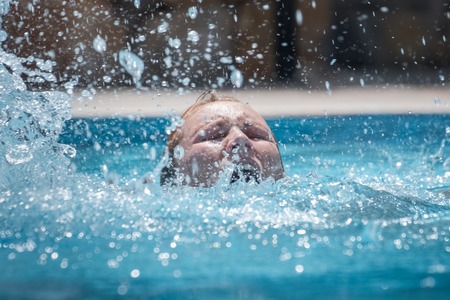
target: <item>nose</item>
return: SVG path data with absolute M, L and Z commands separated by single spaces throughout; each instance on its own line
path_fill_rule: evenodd
M 247 136 L 245 133 L 243 133 L 241 129 L 237 127 L 232 127 L 232 128 L 229 133 L 229 137 L 227 145 L 227 149 L 226 149 L 229 154 L 244 153 L 246 153 L 252 150 L 252 145 L 251 141 Z

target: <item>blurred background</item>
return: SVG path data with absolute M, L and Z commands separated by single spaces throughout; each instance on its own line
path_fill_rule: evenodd
M 9 14 L 4 17 L 3 26 L 9 35 L 2 46 L 7 52 L 26 58 L 27 66 L 39 68 L 43 61 L 52 66 L 52 72 L 56 77 L 55 82 L 45 82 L 36 74 L 24 75 L 29 88 L 36 89 L 73 87 L 103 89 L 122 87 L 134 87 L 137 81 L 144 87 L 179 89 L 218 88 L 293 87 L 301 89 L 324 89 L 327 85 L 340 86 L 390 85 L 394 84 L 443 85 L 450 80 L 450 0 L 376 0 L 291 0 L 180 0 L 176 1 L 128 0 L 21 0 L 12 2 Z

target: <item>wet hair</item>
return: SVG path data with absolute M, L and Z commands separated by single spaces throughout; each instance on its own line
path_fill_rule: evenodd
M 160 186 L 169 185 L 176 185 L 177 172 L 177 168 L 174 164 L 174 151 L 176 147 L 179 143 L 183 137 L 182 125 L 171 132 L 168 138 L 166 146 L 163 157 L 164 162 L 160 174 Z M 214 91 L 206 91 L 199 96 L 195 103 L 188 108 L 181 116 L 182 119 L 185 120 L 191 116 L 203 106 L 210 103 L 223 101 L 228 102 L 232 102 L 243 103 L 236 98 L 229 96 L 220 96 Z

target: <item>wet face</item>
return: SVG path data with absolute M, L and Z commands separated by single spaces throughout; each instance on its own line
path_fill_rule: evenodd
M 277 180 L 284 177 L 283 167 L 277 145 L 273 134 L 263 118 L 249 106 L 238 102 L 219 101 L 209 103 L 202 106 L 186 119 L 182 127 L 182 137 L 175 151 L 174 165 L 184 176 L 184 183 L 194 186 L 203 186 L 208 187 L 214 185 L 225 168 L 232 170 L 231 182 L 241 179 L 248 181 L 253 180 L 257 182 L 271 177 Z

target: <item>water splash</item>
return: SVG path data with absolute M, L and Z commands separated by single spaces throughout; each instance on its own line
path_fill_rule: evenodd
M 322 175 L 326 170 L 323 157 L 317 164 L 316 172 L 305 176 L 292 176 L 276 182 L 268 180 L 259 185 L 237 180 L 233 185 L 229 184 L 230 174 L 224 173 L 218 185 L 208 189 L 184 187 L 166 189 L 159 186 L 157 180 L 141 181 L 135 178 L 125 183 L 108 184 L 99 176 L 94 175 L 74 177 L 49 189 L 0 195 L 0 235 L 1 239 L 0 256 L 7 262 L 4 273 L 16 272 L 21 264 L 28 265 L 27 276 L 36 269 L 43 278 L 56 274 L 67 280 L 79 276 L 81 286 L 96 282 L 96 289 L 114 294 L 123 293 L 132 296 L 139 294 L 152 282 L 151 291 L 172 284 L 176 279 L 179 290 L 214 286 L 216 276 L 224 276 L 230 284 L 241 284 L 251 276 L 259 285 L 267 276 L 276 281 L 310 279 L 332 273 L 360 280 L 361 274 L 380 272 L 383 278 L 399 267 L 412 273 L 415 280 L 424 274 L 429 276 L 428 267 L 439 268 L 438 262 L 447 267 L 448 213 L 448 201 L 438 193 L 416 193 L 420 188 L 388 174 L 377 177 L 347 172 L 345 176 L 334 177 Z M 148 164 L 148 160 L 134 159 L 129 151 L 139 148 L 138 144 L 116 147 L 119 142 L 115 141 L 110 157 L 126 157 L 134 163 Z M 287 164 L 297 163 L 300 153 L 287 151 Z M 92 143 L 92 151 L 102 152 L 109 146 Z M 87 129 L 93 142 L 102 143 L 97 137 L 102 136 Z M 182 121 L 175 116 L 167 129 L 173 129 Z M 110 131 L 123 126 L 110 126 L 105 130 Z M 177 155 L 182 155 L 182 149 L 177 149 Z M 410 182 L 418 182 L 417 178 L 410 178 Z M 417 260 L 417 253 L 422 253 L 421 259 Z M 96 272 L 88 272 L 95 265 Z M 95 165 L 97 159 L 93 158 L 91 164 Z M 87 161 L 92 156 L 84 154 Z
M 0 150 L 0 163 L 2 174 L 0 181 L 0 187 L 6 190 L 11 188 L 18 190 L 39 184 L 44 185 L 56 180 L 55 178 L 68 173 L 67 167 L 70 162 L 64 155 L 75 151 L 69 146 L 64 146 L 57 143 L 57 139 L 62 130 L 65 121 L 71 117 L 68 95 L 56 92 L 30 92 L 23 89 L 23 82 L 15 86 L 11 85 L 8 90 L 1 93 L 0 107 L 1 113 L 0 134 L 2 138 L 2 146 Z M 3 73 L 8 72 L 3 66 Z
M 119 61 L 123 68 L 124 67 L 127 72 L 132 76 L 133 80 L 137 87 L 141 86 L 140 80 L 144 70 L 144 64 L 141 58 L 135 54 L 127 50 L 123 50 L 119 52 Z
M 55 77 L 51 73 L 52 66 L 51 62 L 29 57 L 26 60 L 0 50 L 0 134 L 2 138 L 0 144 L 0 191 L 22 191 L 39 187 L 45 187 L 61 181 L 65 175 L 69 173 L 68 166 L 70 162 L 66 156 L 73 156 L 76 152 L 71 146 L 58 144 L 57 139 L 62 130 L 65 121 L 70 119 L 71 115 L 69 103 L 70 99 L 68 95 L 60 92 L 29 92 L 21 77 L 22 74 L 35 76 L 35 82 L 55 81 Z M 0 13 L 4 14 L 8 12 L 10 1 L 1 1 L 0 6 Z M 26 62 L 35 62 L 38 70 L 31 70 L 22 65 Z
M 64 121 L 70 118 L 69 96 L 55 92 L 40 93 L 28 91 L 20 75 L 28 71 L 22 66 L 21 59 L 2 53 L 0 80 L 0 254 L 2 265 L 1 283 L 19 282 L 20 289 L 0 289 L 0 297 L 12 290 L 36 297 L 28 288 L 30 280 L 60 279 L 65 284 L 75 282 L 81 286 L 87 286 L 86 297 L 129 295 L 156 295 L 163 289 L 199 290 L 211 287 L 211 278 L 219 278 L 226 284 L 237 286 L 249 283 L 248 278 L 257 278 L 249 284 L 293 282 L 308 276 L 306 282 L 312 278 L 322 278 L 328 274 L 344 275 L 344 280 L 360 282 L 360 274 L 377 273 L 382 275 L 366 285 L 379 290 L 379 282 L 397 268 L 411 274 L 416 283 L 420 277 L 422 286 L 429 288 L 440 283 L 431 277 L 448 270 L 448 200 L 440 194 L 421 190 L 410 182 L 420 183 L 420 175 L 412 176 L 408 185 L 388 174 L 366 178 L 349 170 L 343 178 L 320 176 L 327 169 L 320 158 L 309 176 L 295 176 L 276 182 L 269 180 L 259 185 L 239 182 L 229 186 L 229 175 L 224 174 L 223 183 L 210 189 L 178 188 L 166 190 L 160 187 L 155 180 L 144 182 L 134 178 L 122 185 L 112 177 L 109 184 L 99 175 L 70 174 L 68 166 L 76 151 L 70 146 L 56 143 Z M 445 175 L 432 180 L 428 177 L 422 181 L 443 182 L 449 179 L 447 152 L 450 130 L 447 126 L 445 138 L 428 156 L 430 169 L 444 169 Z M 135 78 L 141 77 L 143 66 L 137 59 L 125 53 L 122 66 Z M 107 148 L 94 143 L 92 148 L 100 154 L 111 146 L 114 159 L 129 154 L 112 141 Z M 243 74 L 234 68 L 230 81 L 238 88 L 243 84 Z M 292 164 L 305 160 L 306 154 L 292 152 Z M 175 117 L 167 129 L 168 134 L 182 123 L 181 119 Z M 44 61 L 41 67 L 42 75 L 50 70 Z M 98 138 L 86 129 L 86 134 L 91 140 Z M 144 158 L 132 164 L 150 164 Z M 388 159 L 393 162 L 396 157 L 391 154 Z M 263 294 L 259 298 L 271 298 Z

